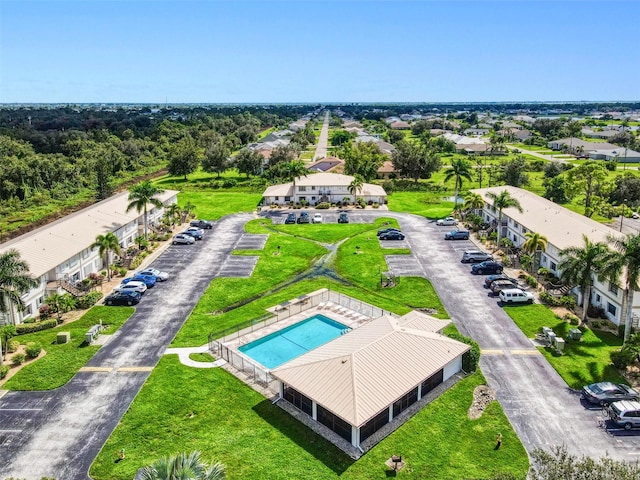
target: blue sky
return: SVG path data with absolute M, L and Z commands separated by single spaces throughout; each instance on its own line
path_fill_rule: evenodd
M 630 1 L 452 1 L 232 1 L 124 1 L 0 0 L 0 102 L 140 102 L 147 103 L 210 102 L 370 102 L 640 100 L 640 52 L 637 27 L 640 16 L 640 2 Z

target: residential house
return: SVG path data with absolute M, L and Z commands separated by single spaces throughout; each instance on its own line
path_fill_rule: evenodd
M 589 158 L 595 160 L 615 161 L 619 163 L 635 163 L 640 162 L 640 152 L 622 147 L 618 147 L 614 150 L 593 150 L 589 152 Z
M 322 159 L 312 163 L 307 168 L 312 171 L 322 172 L 326 172 L 341 173 L 344 167 L 344 160 L 340 159 L 336 157 L 326 157 Z M 340 170 L 340 172 L 337 171 Z
M 405 121 L 395 121 L 391 123 L 390 123 L 389 127 L 395 130 L 407 130 L 411 129 L 411 128 L 410 124 Z
M 38 286 L 22 296 L 26 308 L 22 313 L 12 309 L 5 315 L 0 314 L 0 323 L 20 323 L 25 319 L 36 315 L 45 298 L 54 293 L 61 293 L 66 285 L 81 281 L 104 268 L 103 259 L 99 256 L 98 249 L 90 247 L 98 235 L 112 232 L 117 236 L 121 248 L 125 249 L 135 244 L 134 239 L 143 233 L 144 214 L 133 209 L 127 212 L 128 192 L 123 192 L 0 245 L 0 253 L 13 249 L 17 250 L 23 260 L 27 262 L 30 274 L 38 280 Z M 157 197 L 166 205 L 177 203 L 177 191 L 167 190 Z M 148 221 L 151 225 L 160 221 L 165 208 L 148 208 Z
M 557 151 L 563 150 L 565 148 L 572 149 L 574 154 L 581 149 L 586 154 L 594 150 L 614 150 L 619 148 L 618 146 L 604 142 L 590 142 L 574 137 L 572 138 L 566 138 L 550 141 L 548 144 L 548 148 Z
M 385 179 L 396 178 L 397 172 L 394 166 L 392 161 L 388 160 L 383 162 L 382 166 L 377 169 L 377 178 L 381 179 Z

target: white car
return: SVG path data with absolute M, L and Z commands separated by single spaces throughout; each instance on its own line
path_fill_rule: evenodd
M 128 283 L 119 285 L 118 287 L 114 288 L 114 292 L 121 292 L 134 291 L 143 294 L 147 290 L 147 286 L 144 282 L 136 281 L 129 281 Z
M 174 245 L 177 244 L 194 244 L 195 242 L 195 238 L 189 235 L 180 233 L 180 234 L 175 235 L 172 242 Z
M 136 273 L 137 274 L 150 274 L 155 276 L 157 281 L 165 281 L 168 279 L 169 275 L 167 272 L 163 272 L 157 269 L 149 267 L 141 271 Z
M 437 220 L 436 223 L 437 226 L 453 226 L 457 225 L 457 221 L 452 217 L 445 217 L 447 218 Z
M 323 218 L 321 214 L 320 213 L 316 213 L 313 217 L 312 219 L 312 223 L 319 223 L 317 224 L 323 223 Z
M 534 300 L 534 296 L 530 292 L 526 292 L 520 289 L 514 288 L 509 289 L 504 289 L 499 292 L 499 298 L 503 304 L 524 303 L 532 304 Z

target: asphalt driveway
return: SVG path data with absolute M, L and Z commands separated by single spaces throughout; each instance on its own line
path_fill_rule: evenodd
M 254 216 L 247 214 L 240 214 L 217 221 L 213 229 L 206 231 L 205 238 L 194 245 L 171 245 L 152 265 L 170 274 L 170 279 L 148 290 L 134 314 L 75 377 L 62 388 L 48 392 L 9 392 L 0 399 L 0 478 L 13 477 L 37 480 L 45 476 L 65 480 L 87 480 L 90 465 L 176 334 L 213 278 L 224 275 L 225 265 L 234 259 L 229 255 L 244 232 L 244 224 Z M 251 273 L 246 267 L 241 274 Z

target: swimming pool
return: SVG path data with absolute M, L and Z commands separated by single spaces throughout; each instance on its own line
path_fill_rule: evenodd
M 318 314 L 309 318 L 240 347 L 239 350 L 269 369 L 272 369 L 328 342 L 351 330 L 344 325 L 323 315 Z

